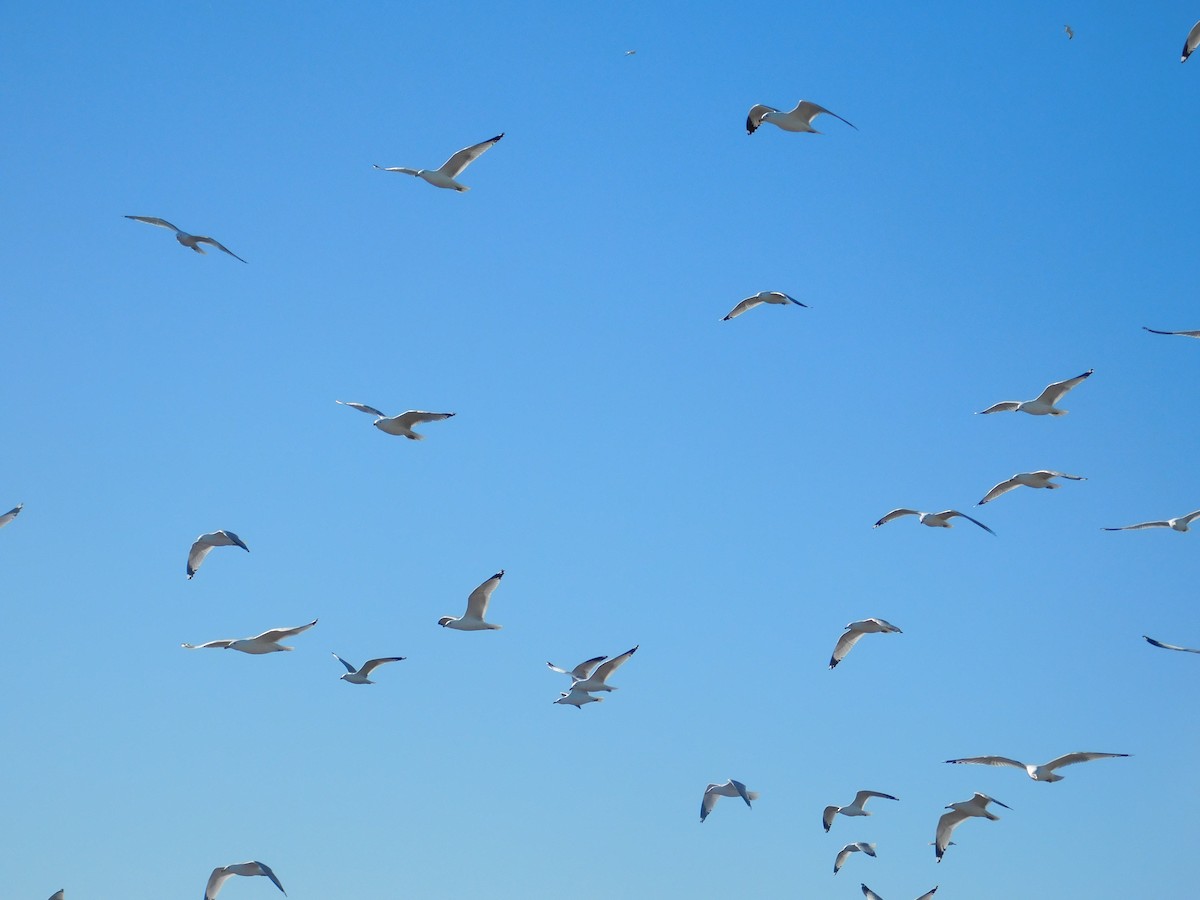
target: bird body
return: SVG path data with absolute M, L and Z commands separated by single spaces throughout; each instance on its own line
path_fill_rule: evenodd
M 845 657 L 862 636 L 869 633 L 902 633 L 900 629 L 885 620 L 877 618 L 868 619 L 849 623 L 845 628 L 845 633 L 841 635 L 834 648 L 829 664 L 830 669 L 835 668 Z
M 224 530 L 200 535 L 194 542 L 189 551 L 186 570 L 188 579 L 192 579 L 204 560 L 214 547 L 223 546 L 237 546 L 249 553 L 249 548 L 235 533 Z
M 182 245 L 189 248 L 198 253 L 205 254 L 205 250 L 198 245 L 205 243 L 216 247 L 246 264 L 245 260 L 235 254 L 219 242 L 208 236 L 193 235 L 183 231 L 165 220 L 157 217 L 150 217 L 126 215 L 129 219 L 173 230 L 177 241 Z
M 1150 528 L 1167 527 L 1181 533 L 1189 531 L 1190 525 L 1200 514 L 1200 509 L 1182 516 L 1165 520 L 1158 520 L 1140 523 L 1128 526 L 1114 527 L 1108 527 L 1101 529 L 1110 531 L 1131 530 L 1142 530 Z
M 754 105 L 749 112 L 746 122 L 747 134 L 752 134 L 763 124 L 768 122 L 786 131 L 798 133 L 821 133 L 812 127 L 812 122 L 818 114 L 828 114 L 857 129 L 852 123 L 816 103 L 802 100 L 791 111 L 783 112 L 775 108 L 760 104 Z
M 1044 415 L 1059 416 L 1066 415 L 1068 411 L 1059 408 L 1054 405 L 1068 392 L 1093 374 L 1093 368 L 1078 376 L 1048 385 L 1036 399 L 1024 401 L 1002 401 L 978 413 L 982 415 L 1005 411 L 1018 411 L 1033 415 Z
M 407 658 L 401 657 L 371 659 L 364 663 L 360 668 L 356 668 L 338 655 L 333 653 L 336 658 L 348 671 L 340 676 L 340 680 L 355 684 L 374 684 L 368 677 L 377 667 L 390 662 L 401 661 Z
M 856 842 L 854 843 L 845 845 L 836 856 L 833 870 L 836 875 L 849 857 L 856 852 L 862 852 L 871 857 L 876 857 L 875 848 L 877 845 L 873 843 Z
M 617 689 L 607 684 L 607 679 L 615 670 L 626 662 L 637 650 L 640 645 L 636 645 L 635 647 L 612 659 L 599 665 L 591 675 L 585 678 L 575 680 L 572 685 L 572 691 L 603 692 L 610 692 Z
M 225 881 L 233 875 L 246 876 L 264 876 L 269 878 L 281 892 L 286 893 L 278 879 L 270 868 L 265 864 L 258 861 L 243 862 L 214 869 L 206 885 L 204 900 L 215 900 Z
M 502 138 L 504 138 L 504 132 L 495 137 L 455 152 L 442 166 L 434 170 L 373 166 L 377 169 L 416 176 L 437 187 L 451 189 L 461 192 L 469 191 L 469 187 L 461 184 L 455 180 L 467 166 Z
M 991 488 L 977 505 L 983 505 L 1000 496 L 1020 486 L 1025 486 L 1037 489 L 1056 489 L 1063 486 L 1052 481 L 1053 478 L 1064 478 L 1072 480 L 1087 480 L 1082 476 L 1072 475 L 1061 472 L 1046 470 L 1040 470 L 1035 472 L 1019 473 Z
M 279 628 L 266 631 L 252 638 L 238 639 L 224 639 L 212 641 L 199 645 L 185 643 L 180 646 L 189 649 L 202 649 L 215 648 L 232 649 L 254 655 L 260 655 L 273 652 L 292 651 L 294 647 L 281 645 L 279 641 L 299 634 L 314 626 L 319 621 L 315 619 L 311 622 L 294 628 Z
M 479 586 L 468 596 L 467 609 L 463 616 L 458 618 L 446 616 L 439 619 L 438 624 L 454 630 L 469 631 L 500 630 L 502 626 L 486 622 L 484 619 L 491 596 L 505 573 L 502 569 Z
M 425 435 L 413 431 L 413 427 L 417 424 L 442 420 L 453 417 L 456 413 L 438 413 L 414 410 L 409 410 L 395 416 L 388 416 L 376 409 L 361 403 L 336 400 L 336 403 L 376 416 L 373 425 L 385 433 L 396 436 L 403 436 L 412 440 L 423 440 Z
M 703 795 L 700 815 L 700 819 L 703 823 L 715 806 L 718 799 L 723 796 L 730 797 L 741 797 L 747 806 L 752 808 L 751 801 L 759 799 L 760 793 L 753 791 L 748 791 L 744 784 L 733 779 L 729 779 L 725 783 L 717 784 L 710 783 L 706 787 Z
M 1057 774 L 1054 770 L 1061 767 L 1104 758 L 1126 757 L 1130 754 L 1122 754 L 1091 752 L 1073 752 L 1056 758 L 1045 764 L 1026 764 L 1010 758 L 993 756 L 947 760 L 944 762 L 952 764 L 977 764 L 995 766 L 1012 767 L 1025 770 L 1029 777 L 1035 781 L 1054 782 L 1062 780 L 1064 776 Z
M 859 816 L 869 816 L 873 814 L 864 808 L 867 801 L 873 797 L 877 797 L 892 800 L 899 800 L 895 796 L 867 790 L 863 790 L 856 793 L 853 803 L 843 807 L 831 806 L 826 807 L 823 813 L 822 822 L 825 832 L 829 831 L 836 815 L 840 814 L 846 816 L 854 817 Z
M 782 292 L 776 291 L 762 291 L 757 294 L 741 300 L 722 320 L 727 321 L 737 317 L 743 313 L 764 303 L 786 305 L 791 303 L 808 309 L 807 305 Z
M 961 517 L 972 522 L 986 531 L 994 535 L 994 531 L 984 524 L 962 512 L 953 509 L 942 511 L 937 513 L 925 512 L 907 508 L 898 508 L 886 514 L 873 525 L 874 529 L 903 516 L 916 515 L 920 524 L 930 527 L 953 528 L 949 520 L 955 517 Z
M 590 702 L 599 702 L 603 700 L 603 697 L 596 697 L 585 691 L 579 690 L 573 687 L 569 692 L 562 692 L 559 697 L 552 703 L 563 705 L 571 705 L 578 709 Z
M 957 826 L 970 817 L 984 817 L 990 820 L 996 820 L 1000 818 L 986 809 L 987 805 L 993 802 L 1007 809 L 1012 809 L 1002 802 L 981 793 L 975 793 L 970 800 L 953 803 L 944 808 L 952 811 L 942 815 L 939 820 L 935 836 L 935 858 L 939 864 L 946 849 L 949 845 L 952 832 Z

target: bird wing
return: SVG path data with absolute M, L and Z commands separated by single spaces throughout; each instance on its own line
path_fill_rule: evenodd
M 1117 531 L 1122 530 L 1138 530 L 1156 527 L 1169 527 L 1170 523 L 1166 521 L 1151 521 L 1128 526 L 1114 527 L 1112 528 L 1106 527 L 1101 530 Z
M 504 574 L 504 570 L 499 571 L 471 592 L 468 598 L 466 615 L 473 618 L 484 619 L 490 598 Z
M 837 874 L 840 869 L 850 855 L 858 849 L 855 845 L 846 845 L 840 850 L 835 858 L 834 869 L 834 874 Z
M 973 796 L 972 800 L 981 806 L 985 806 L 989 801 L 1007 809 L 1011 809 L 1012 808 L 992 797 L 977 792 Z
M 1027 765 L 1019 761 L 1009 758 L 994 756 L 986 756 L 984 757 L 966 758 L 947 760 L 944 763 L 955 764 L 975 764 L 986 765 L 996 767 L 1012 767 L 1025 770 Z
M 981 501 L 976 505 L 983 505 L 1021 485 L 1015 478 L 1011 478 L 996 485 L 990 489 Z
M 252 640 L 268 642 L 274 643 L 289 637 L 297 635 L 309 629 L 315 625 L 318 620 L 314 619 L 312 622 L 299 626 L 291 628 L 279 628 L 266 631 L 254 637 Z
M 1191 54 L 1200 44 L 1200 21 L 1198 21 L 1189 32 L 1184 45 L 1181 57 L 1181 62 L 1185 62 Z
M 1078 376 L 1048 385 L 1036 399 L 1036 401 L 1052 405 L 1069 391 L 1081 383 L 1093 373 L 1093 368 Z
M 935 855 L 939 862 L 950 842 L 951 835 L 955 827 L 970 816 L 959 810 L 952 809 L 944 814 L 939 819 L 935 836 Z
M 934 888 L 917 898 L 917 900 L 930 900 L 937 891 L 939 886 L 935 886 Z
M 211 244 L 224 252 L 245 263 L 247 261 L 231 251 L 215 239 L 207 236 L 195 236 L 195 240 L 199 242 Z
M 335 657 L 346 669 L 348 673 L 353 674 L 358 670 L 351 664 L 339 656 L 335 653 L 332 653 Z
M 386 663 L 405 660 L 407 658 L 401 657 L 394 657 L 390 658 L 377 658 L 366 661 L 359 670 L 360 674 L 365 677 L 369 676 L 374 669 Z
M 756 104 L 750 109 L 746 122 L 747 133 L 752 134 L 760 125 L 765 114 L 771 112 L 779 112 L 776 108 L 760 104 Z
M 1200 330 L 1166 331 L 1153 329 L 1143 326 L 1143 329 L 1151 333 L 1165 335 L 1174 335 L 1185 336 L 1193 338 L 1200 338 Z
M 968 520 L 995 536 L 995 532 L 981 522 L 957 510 L 947 510 L 936 514 L 940 517 L 945 518 L 951 518 L 957 516 Z
M 1188 513 L 1177 520 L 1184 522 L 1185 524 L 1189 524 L 1198 517 L 1200 517 L 1200 510 L 1199 510 Z
M 471 163 L 502 138 L 504 133 L 456 152 L 440 167 L 439 171 L 450 178 L 455 178 Z
M 190 649 L 221 648 L 227 648 L 237 639 L 222 639 L 208 642 L 198 645 L 187 643 L 180 644 L 183 648 Z
M 840 116 L 817 104 L 810 101 L 801 101 L 797 106 L 793 112 L 797 112 L 804 117 L 810 124 L 815 117 L 820 114 L 827 114 L 842 121 L 856 130 L 859 130 L 854 125 Z
M 842 661 L 852 648 L 863 636 L 865 632 L 854 630 L 848 630 L 839 637 L 832 654 L 829 664 L 830 669 L 835 668 Z
M 605 682 L 609 676 L 635 653 L 640 645 L 636 645 L 635 647 L 599 666 L 596 670 L 594 675 L 594 679 L 600 682 Z
M 607 659 L 607 656 L 599 656 L 588 660 L 579 664 L 571 670 L 566 670 L 548 662 L 547 664 L 550 669 L 561 674 L 567 674 L 577 681 L 582 681 L 588 678 L 595 666 Z
M 860 886 L 864 896 L 868 900 L 883 900 L 880 896 L 864 884 L 860 884 Z
M 223 884 L 234 873 L 227 871 L 227 867 L 217 867 L 211 874 L 206 885 L 205 892 L 205 900 L 215 900 Z
M 1083 476 L 1079 476 L 1057 471 L 1044 470 L 1040 470 L 1031 474 L 1042 477 L 1047 479 L 1057 477 L 1072 480 L 1088 480 Z
M 3 527 L 13 521 L 20 513 L 23 507 L 23 503 L 17 504 L 17 506 L 0 516 L 0 527 Z
M 897 518 L 909 515 L 920 515 L 920 511 L 906 508 L 898 508 L 886 514 L 872 526 L 877 527 L 892 521 Z
M 54 893 L 48 900 L 64 900 L 65 896 L 65 889 L 61 889 Z
M 454 413 L 437 413 L 413 410 L 409 410 L 393 418 L 399 424 L 409 429 L 413 426 L 420 423 L 437 421 L 446 419 L 455 415 Z
M 751 806 L 751 796 L 744 784 L 734 779 L 730 779 L 729 782 L 735 789 L 737 793 L 744 801 L 748 807 Z
M 1088 752 L 1073 752 L 1056 758 L 1045 764 L 1042 768 L 1052 770 L 1064 766 L 1072 765 L 1098 759 L 1108 758 L 1126 757 L 1130 754 L 1116 753 Z
M 378 410 L 365 404 L 354 402 L 350 402 L 335 400 L 335 403 L 347 406 L 365 413 L 371 414 L 382 418 L 386 418 L 385 414 Z
M 382 167 L 377 165 L 373 165 L 374 168 L 389 172 L 394 172 L 407 174 L 415 176 L 418 174 L 418 170 L 405 167 Z
M 1164 649 L 1194 653 L 1200 653 L 1200 649 L 1195 649 L 1164 643 L 1143 635 L 1144 639 L 1153 646 Z
M 286 896 L 286 892 L 277 877 L 268 865 L 257 861 L 256 864 L 261 870 L 258 874 L 268 877 L 282 893 Z
M 839 807 L 835 806 L 828 806 L 823 810 L 822 820 L 823 828 L 827 833 L 830 829 L 835 817 L 839 810 Z
M 899 800 L 895 796 L 884 793 L 866 790 L 863 790 L 856 793 L 853 803 L 861 808 L 869 798 L 874 797 L 882 798 L 892 800 Z
M 203 562 L 206 557 L 216 544 L 212 543 L 210 535 L 202 535 L 194 542 L 189 551 L 187 563 L 187 575 L 189 579 L 192 578 Z
M 127 215 L 124 217 L 137 221 L 153 225 L 170 229 L 176 232 L 180 232 L 181 230 L 166 220 L 156 217 L 133 216 Z
M 722 320 L 727 321 L 737 317 L 748 310 L 764 303 L 765 301 L 757 297 L 749 297 L 739 302 Z
M 1015 411 L 1020 405 L 1020 401 L 1002 401 L 976 414 L 984 415 L 1004 411 Z
M 711 812 L 720 796 L 713 789 L 719 786 L 710 783 L 706 788 L 702 799 L 701 814 L 700 813 L 701 822 L 703 822 Z
M 808 305 L 783 292 L 773 291 L 770 294 L 784 298 L 794 304 L 806 308 L 810 308 Z

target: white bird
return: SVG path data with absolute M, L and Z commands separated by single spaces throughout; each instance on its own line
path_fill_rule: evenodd
M 964 513 L 956 510 L 947 510 L 936 513 L 924 512 L 906 508 L 899 508 L 887 513 L 871 527 L 876 528 L 895 519 L 909 515 L 916 515 L 921 524 L 931 527 L 953 528 L 952 524 L 948 520 L 954 517 L 961 517 L 972 522 L 991 534 L 996 534 L 989 527 Z
M 783 292 L 775 291 L 762 291 L 757 294 L 742 300 L 722 320 L 727 321 L 737 317 L 749 310 L 765 303 L 786 305 L 790 303 L 808 308 L 808 306 Z
M 702 800 L 700 819 L 702 823 L 712 811 L 720 797 L 741 797 L 748 807 L 752 808 L 751 801 L 756 800 L 760 797 L 759 792 L 748 790 L 743 783 L 729 778 L 724 784 L 708 784 L 705 789 Z
M 502 626 L 484 621 L 490 597 L 505 573 L 502 569 L 471 592 L 468 598 L 466 612 L 459 618 L 444 616 L 437 621 L 439 625 L 456 630 L 470 631 L 499 630 Z
M 636 54 L 638 50 L 628 50 L 623 54 L 626 56 L 631 56 Z
M 860 884 L 861 888 L 863 892 L 864 896 L 868 900 L 882 900 L 882 898 L 864 884 Z M 930 900 L 937 891 L 939 886 L 935 886 L 934 888 L 917 898 L 915 900 Z
M 868 816 L 873 814 L 863 808 L 871 797 L 877 797 L 895 801 L 899 798 L 883 793 L 863 790 L 856 793 L 853 803 L 843 807 L 831 806 L 826 807 L 823 813 L 822 822 L 825 832 L 829 831 L 834 819 L 837 814 L 848 816 Z
M 1182 51 L 1181 62 L 1185 62 L 1192 53 L 1200 44 L 1200 20 L 1191 29 L 1188 34 Z
M 281 892 L 286 893 L 278 879 L 270 868 L 264 863 L 257 861 L 249 861 L 242 863 L 230 865 L 214 869 L 206 885 L 204 900 L 215 900 L 225 881 L 233 875 L 246 876 L 267 876 Z
M 845 631 L 835 645 L 829 664 L 829 668 L 833 669 L 841 662 L 863 635 L 870 633 L 902 633 L 901 629 L 884 620 L 877 618 L 868 619 L 852 622 L 845 626 Z
M 635 647 L 616 657 L 598 666 L 589 677 L 574 681 L 572 685 L 572 691 L 585 691 L 589 692 L 612 691 L 618 689 L 607 684 L 606 680 L 614 671 L 628 660 L 637 650 L 640 645 L 636 645 Z
M 852 853 L 860 851 L 871 857 L 876 857 L 875 848 L 877 845 L 873 843 L 857 842 L 845 845 L 836 856 L 833 870 L 836 875 Z
M 293 647 L 280 645 L 279 641 L 299 634 L 314 626 L 319 621 L 315 619 L 311 622 L 294 628 L 281 628 L 269 630 L 251 638 L 214 640 L 200 645 L 184 643 L 180 646 L 189 649 L 221 648 L 238 650 L 245 653 L 257 655 L 280 651 L 292 651 Z
M 951 810 L 940 817 L 935 834 L 935 854 L 937 862 L 940 862 L 945 851 L 949 844 L 952 832 L 962 822 L 971 817 L 984 817 L 991 820 L 996 820 L 1000 818 L 986 809 L 987 804 L 993 802 L 1007 809 L 1012 809 L 1002 802 L 981 793 L 975 793 L 970 800 L 950 804 L 944 808 Z
M 596 697 L 585 691 L 581 691 L 573 688 L 568 692 L 561 692 L 559 698 L 552 702 L 555 704 L 570 705 L 580 709 L 587 703 L 592 702 L 599 702 L 603 700 L 603 697 Z
M 950 764 L 976 764 L 1000 767 L 1012 767 L 1025 770 L 1033 781 L 1054 782 L 1062 780 L 1064 776 L 1056 774 L 1054 770 L 1061 767 L 1104 758 L 1126 757 L 1130 754 L 1093 752 L 1073 752 L 1054 759 L 1044 765 L 1026 764 L 1013 759 L 997 756 L 990 756 L 945 760 Z
M 504 138 L 504 132 L 490 139 L 457 151 L 437 170 L 417 170 L 401 167 L 382 167 L 377 165 L 373 166 L 384 171 L 408 174 L 418 177 L 439 188 L 449 188 L 463 193 L 471 189 L 455 180 L 470 164 L 502 138 Z
M 336 400 L 335 402 L 377 417 L 373 423 L 374 426 L 387 434 L 406 437 L 412 440 L 423 440 L 425 435 L 413 431 L 413 426 L 421 423 L 438 421 L 453 417 L 456 413 L 440 413 L 412 410 L 390 417 L 376 409 L 361 403 Z
M 1185 336 L 1191 338 L 1200 338 L 1200 330 L 1168 331 L 1152 329 L 1143 325 L 1143 329 L 1153 334 Z
M 1059 416 L 1066 415 L 1068 411 L 1058 408 L 1054 405 L 1068 392 L 1093 374 L 1093 368 L 1078 376 L 1048 385 L 1036 399 L 1024 401 L 1002 401 L 978 413 L 983 415 L 1005 411 L 1019 411 L 1034 415 L 1046 415 Z
M 790 111 L 784 112 L 772 107 L 760 104 L 754 105 L 749 112 L 746 122 L 747 133 L 752 134 L 766 121 L 786 131 L 802 133 L 820 133 L 810 125 L 818 114 L 828 114 L 857 130 L 853 124 L 818 104 L 802 100 Z
M 368 677 L 374 669 L 386 663 L 405 660 L 405 657 L 380 658 L 368 660 L 358 669 L 335 653 L 333 655 L 348 671 L 340 676 L 340 680 L 355 684 L 374 684 Z
M 1153 646 L 1169 650 L 1179 651 L 1193 653 L 1200 653 L 1200 649 L 1193 649 L 1164 643 L 1143 635 L 1144 639 Z
M 246 264 L 246 261 L 235 254 L 219 242 L 208 236 L 193 235 L 185 232 L 163 219 L 156 217 L 150 217 L 125 215 L 124 217 L 137 221 L 173 230 L 177 241 L 184 246 L 189 248 L 200 254 L 205 254 L 205 250 L 198 245 L 204 243 L 212 245 Z
M 23 508 L 24 503 L 19 503 L 17 506 L 0 516 L 0 529 L 13 521 L 21 512 Z
M 1200 509 L 1182 516 L 1165 520 L 1159 520 L 1140 523 L 1132 525 L 1112 528 L 1106 527 L 1102 529 L 1111 531 L 1130 530 L 1138 530 L 1150 528 L 1168 527 L 1178 532 L 1187 532 L 1192 521 L 1200 516 Z
M 249 552 L 249 548 L 244 543 L 235 533 L 223 529 L 216 532 L 203 534 L 198 537 L 190 548 L 187 563 L 187 576 L 190 581 L 212 549 L 219 546 L 237 546 Z
M 992 487 L 977 505 L 983 505 L 1008 492 L 1020 486 L 1025 486 L 1037 489 L 1057 489 L 1062 486 L 1050 480 L 1054 478 L 1064 478 L 1072 480 L 1087 480 L 1082 476 L 1072 475 L 1057 471 L 1041 470 L 1033 472 L 1016 474 L 1009 479 Z
M 587 679 L 595 667 L 600 663 L 608 659 L 608 656 L 598 656 L 583 662 L 570 670 L 562 668 L 552 663 L 547 662 L 548 668 L 552 671 L 571 676 L 574 681 L 583 681 Z

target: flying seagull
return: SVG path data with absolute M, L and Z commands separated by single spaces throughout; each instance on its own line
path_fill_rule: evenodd
M 882 900 L 882 898 L 864 884 L 860 884 L 861 888 L 865 898 L 868 900 Z M 917 898 L 915 900 L 930 900 L 937 891 L 939 886 L 935 886 L 934 888 Z
M 952 509 L 936 513 L 924 512 L 906 508 L 900 508 L 887 513 L 872 526 L 875 528 L 901 517 L 909 515 L 917 515 L 920 523 L 927 526 L 949 528 L 953 527 L 949 520 L 954 517 L 961 517 L 972 522 L 991 534 L 996 534 L 989 527 L 964 513 Z
M 901 629 L 884 620 L 877 618 L 868 619 L 852 622 L 845 626 L 845 632 L 841 635 L 834 648 L 829 664 L 830 669 L 835 668 L 846 656 L 863 635 L 870 633 L 902 633 Z
M 640 645 L 636 645 L 635 647 L 616 657 L 598 666 L 589 677 L 574 681 L 572 685 L 572 691 L 608 692 L 618 689 L 607 684 L 606 680 L 614 671 L 628 660 L 637 650 Z
M 266 631 L 254 637 L 241 639 L 225 639 L 212 641 L 199 645 L 184 643 L 180 646 L 188 649 L 222 648 L 238 650 L 249 654 L 258 655 L 280 651 L 292 651 L 293 647 L 280 645 L 279 641 L 299 634 L 314 626 L 319 621 L 315 619 L 311 622 L 294 628 L 279 628 Z M 260 873 L 245 873 L 235 872 L 231 874 L 262 874 Z
M 583 662 L 570 670 L 565 669 L 548 662 L 547 665 L 550 670 L 558 673 L 570 675 L 574 681 L 583 681 L 587 679 L 595 667 L 602 662 L 609 658 L 606 656 L 598 656 Z
M 1200 653 L 1200 649 L 1195 649 L 1164 643 L 1143 635 L 1144 639 L 1153 646 L 1169 650 L 1179 651 L 1193 653 Z
M 17 506 L 0 516 L 0 529 L 13 521 L 21 512 L 23 508 L 24 503 L 19 503 Z
M 935 834 L 935 854 L 937 862 L 940 862 L 945 851 L 951 842 L 950 838 L 953 830 L 969 817 L 984 817 L 991 820 L 996 820 L 1000 818 L 986 809 L 987 804 L 993 802 L 1007 809 L 1012 809 L 1002 802 L 981 793 L 975 793 L 970 800 L 950 804 L 944 808 L 951 810 L 940 817 Z
M 264 863 L 257 861 L 251 861 L 215 868 L 206 884 L 204 900 L 215 900 L 225 881 L 233 875 L 246 876 L 267 876 L 286 897 L 286 892 L 272 870 Z
M 380 658 L 368 660 L 358 669 L 335 653 L 333 655 L 348 671 L 340 676 L 340 680 L 355 684 L 371 684 L 376 683 L 369 680 L 369 676 L 374 669 L 386 663 L 405 660 L 405 657 Z
M 361 403 L 336 400 L 336 403 L 376 416 L 373 425 L 385 433 L 398 436 L 402 435 L 412 440 L 422 440 L 425 436 L 412 430 L 416 424 L 443 420 L 454 416 L 456 413 L 438 413 L 412 410 L 390 417 L 376 409 Z
M 776 291 L 762 291 L 757 294 L 744 299 L 737 304 L 730 313 L 724 317 L 722 321 L 727 321 L 737 317 L 743 313 L 764 303 L 785 305 L 789 303 L 808 308 L 807 305 L 782 292 Z
M 978 764 L 999 767 L 1012 767 L 1025 770 L 1033 781 L 1054 782 L 1062 780 L 1064 776 L 1056 774 L 1054 770 L 1061 767 L 1104 758 L 1126 757 L 1130 754 L 1093 752 L 1074 752 L 1058 757 L 1043 765 L 1029 764 L 1005 757 L 991 756 L 945 760 L 951 764 Z
M 625 51 L 624 55 L 627 56 L 631 56 L 636 54 L 638 50 L 634 49 L 636 50 L 629 50 Z
M 235 533 L 223 529 L 216 532 L 203 534 L 198 537 L 190 548 L 187 563 L 187 576 L 190 581 L 204 560 L 214 547 L 223 546 L 237 546 L 249 552 L 249 548 L 244 543 Z
M 1074 36 L 1074 32 L 1069 24 L 1064 24 L 1064 30 L 1069 40 L 1072 40 Z
M 163 219 L 156 217 L 150 217 L 125 215 L 124 217 L 137 221 L 173 230 L 176 238 L 179 243 L 201 254 L 206 252 L 198 245 L 202 243 L 209 244 L 245 263 L 246 261 L 235 254 L 219 242 L 208 236 L 193 235 L 185 232 Z
M 1152 329 L 1143 325 L 1143 329 L 1154 334 L 1183 336 L 1191 338 L 1200 338 L 1200 330 L 1169 331 Z
M 751 801 L 759 799 L 760 793 L 753 791 L 748 791 L 744 783 L 730 779 L 722 784 L 708 784 L 705 789 L 702 800 L 700 819 L 703 823 L 715 806 L 720 797 L 741 797 L 748 807 L 752 808 Z
M 499 630 L 502 626 L 484 621 L 490 598 L 505 573 L 502 569 L 471 592 L 468 598 L 466 612 L 459 618 L 444 616 L 437 621 L 439 625 L 456 630 L 470 631 Z
M 772 107 L 760 104 L 754 105 L 749 112 L 746 122 L 747 133 L 752 134 L 766 121 L 786 131 L 804 133 L 820 133 L 810 125 L 818 114 L 828 114 L 857 130 L 853 124 L 818 104 L 802 100 L 790 111 L 784 112 Z
M 1192 53 L 1200 44 L 1200 20 L 1191 29 L 1188 34 L 1182 51 L 1181 62 L 1185 62 Z
M 570 705 L 580 710 L 584 704 L 591 702 L 599 702 L 603 700 L 603 697 L 596 697 L 585 691 L 581 691 L 573 688 L 568 692 L 561 692 L 559 698 L 552 702 L 555 704 Z
M 1111 528 L 1107 527 L 1102 529 L 1110 531 L 1131 530 L 1140 530 L 1149 528 L 1168 527 L 1178 532 L 1187 532 L 1192 521 L 1200 516 L 1200 509 L 1179 517 L 1163 520 L 1150 521 L 1126 526 Z
M 872 857 L 876 857 L 875 848 L 877 845 L 873 843 L 855 842 L 844 846 L 836 856 L 833 870 L 836 875 L 852 853 L 861 851 Z
M 1064 478 L 1072 480 L 1087 480 L 1082 476 L 1072 475 L 1056 471 L 1040 470 L 1033 472 L 1016 474 L 1009 479 L 992 487 L 977 505 L 983 505 L 1020 486 L 1025 486 L 1038 489 L 1056 489 L 1062 486 L 1050 480 L 1054 478 Z
M 872 813 L 864 809 L 866 802 L 873 797 L 877 797 L 895 801 L 899 798 L 884 793 L 864 790 L 857 792 L 852 803 L 844 807 L 832 806 L 826 807 L 823 813 L 822 822 L 825 832 L 829 831 L 836 815 L 855 816 L 868 816 Z
M 385 171 L 402 173 L 419 177 L 438 188 L 451 188 L 460 192 L 469 191 L 469 187 L 458 183 L 455 179 L 477 158 L 504 137 L 504 132 L 490 139 L 457 151 L 437 170 L 417 170 L 401 167 L 382 167 L 377 165 L 373 167 Z
M 1080 375 L 1066 380 L 1048 385 L 1036 399 L 1024 401 L 1002 401 L 978 413 L 983 415 L 1006 411 L 1019 411 L 1034 415 L 1047 415 L 1057 416 L 1066 415 L 1068 411 L 1058 408 L 1054 405 L 1068 392 L 1094 373 L 1094 369 L 1090 369 Z

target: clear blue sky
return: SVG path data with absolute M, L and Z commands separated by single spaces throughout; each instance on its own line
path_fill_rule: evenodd
M 6 898 L 197 898 L 213 866 L 259 858 L 273 867 L 292 898 L 858 898 L 864 881 L 888 900 L 907 900 L 940 883 L 939 900 L 1166 897 L 1193 883 L 1197 658 L 1150 649 L 1140 635 L 1197 646 L 1198 534 L 1099 530 L 1200 508 L 1196 455 L 1200 343 L 1140 330 L 1198 328 L 1193 170 L 1200 142 L 1200 62 L 1178 63 L 1195 5 L 951 5 L 735 3 L 665 7 L 627 2 L 452 6 L 290 4 L 29 4 L 9 9 L 2 46 L 4 440 L 0 444 L 0 512 L 23 500 L 25 513 L 0 533 L 0 600 L 8 642 L 1 825 Z M 1055 492 L 1019 489 L 975 513 L 998 533 L 870 524 L 895 506 L 966 509 L 1010 474 L 1044 467 L 1088 476 Z M 577 710 L 551 705 L 566 680 L 544 668 L 638 645 L 605 702 Z M 1062 784 L 1036 784 L 1014 770 L 942 765 L 948 758 L 997 753 L 1039 763 L 1074 749 L 1135 754 L 1067 769 Z M 334 399 L 458 413 L 417 443 L 382 434 Z M 979 790 L 1005 801 L 1001 822 L 968 821 L 940 866 L 928 844 L 943 807 Z M 1095 376 L 1067 397 L 1065 419 L 971 413 L 1095 367 Z M 257 657 L 178 646 L 316 619 L 291 653 Z M 437 167 L 453 151 L 503 131 L 507 136 L 463 174 L 464 195 L 370 166 Z M 821 137 L 742 127 L 753 103 L 789 108 L 803 97 L 858 125 L 820 118 Z M 452 633 L 435 625 L 498 568 L 508 573 L 491 601 L 495 633 Z M 905 632 L 865 639 L 833 673 L 825 665 L 843 625 L 875 615 Z M 162 216 L 245 257 L 199 256 L 125 214 Z M 252 551 L 215 550 L 193 582 L 183 575 L 187 548 L 199 532 L 233 529 Z M 822 833 L 820 811 L 865 787 L 901 797 Z M 703 786 L 732 777 L 763 793 L 752 811 L 728 798 L 700 825 Z M 342 684 L 332 650 L 352 661 L 402 654 L 369 688 Z M 764 289 L 787 291 L 812 307 L 766 307 L 720 322 L 737 300 Z M 879 859 L 852 858 L 835 879 L 834 853 L 853 840 L 878 841 Z M 273 897 L 266 879 L 235 879 L 221 899 Z

